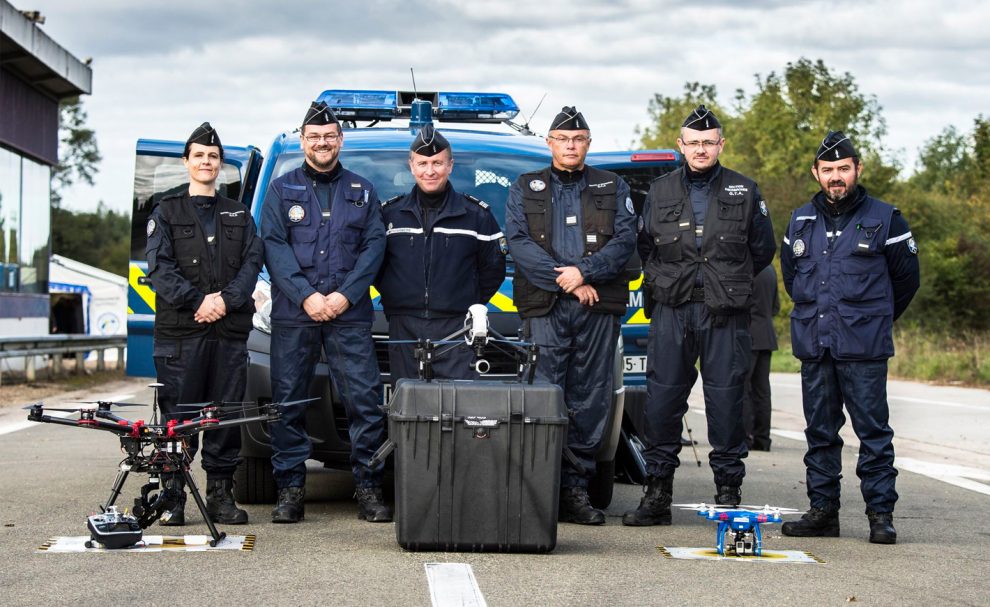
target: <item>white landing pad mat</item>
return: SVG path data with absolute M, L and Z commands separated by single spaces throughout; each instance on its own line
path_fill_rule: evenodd
M 722 556 L 713 548 L 669 547 L 657 546 L 658 551 L 666 558 L 688 560 L 716 560 L 787 563 L 822 564 L 826 562 L 808 552 L 795 550 L 785 550 L 781 551 L 764 549 L 761 556 L 742 556 L 730 555 Z
M 229 535 L 223 538 L 217 546 L 211 547 L 208 542 L 212 539 L 210 535 L 193 535 L 175 536 L 145 535 L 142 541 L 132 547 L 111 550 L 94 543 L 92 548 L 86 548 L 86 542 L 91 538 L 87 536 L 69 537 L 55 537 L 38 548 L 37 552 L 62 553 L 105 552 L 121 553 L 142 552 L 178 552 L 229 551 L 252 551 L 255 543 L 255 535 Z

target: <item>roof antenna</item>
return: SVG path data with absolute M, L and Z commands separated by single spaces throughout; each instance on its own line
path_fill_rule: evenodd
M 548 94 L 548 92 L 545 92 L 540 101 L 534 110 L 527 119 L 525 126 L 528 128 L 531 121 L 533 117 L 540 108 Z
M 418 97 L 418 93 L 415 80 L 414 68 L 410 66 L 410 70 L 412 81 L 414 91 L 414 95 L 417 99 Z
M 529 128 L 530 122 L 542 105 L 549 92 L 545 92 L 540 101 L 525 123 L 521 125 L 510 120 L 504 120 L 503 123 L 515 130 L 521 134 L 530 136 L 534 136 L 537 134 Z

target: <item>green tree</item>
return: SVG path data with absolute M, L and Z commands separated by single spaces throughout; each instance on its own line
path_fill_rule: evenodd
M 850 73 L 836 74 L 822 62 L 802 58 L 786 65 L 782 73 L 772 72 L 765 77 L 756 74 L 756 91 L 751 95 L 737 91 L 730 110 L 718 103 L 715 86 L 696 83 L 686 83 L 683 96 L 671 98 L 658 93 L 649 104 L 651 123 L 639 130 L 644 147 L 671 147 L 676 138 L 683 118 L 699 103 L 704 103 L 719 115 L 727 142 L 722 158 L 725 165 L 749 175 L 758 182 L 771 210 L 778 233 L 782 230 L 792 210 L 805 202 L 819 188 L 811 174 L 814 155 L 824 135 L 830 130 L 841 130 L 853 139 L 865 165 L 863 184 L 876 196 L 883 197 L 891 191 L 899 170 L 881 144 L 887 129 L 875 96 L 863 94 Z
M 101 201 L 96 212 L 74 212 L 59 208 L 53 209 L 52 224 L 52 252 L 94 266 L 119 275 L 126 276 L 130 246 L 130 221 L 128 215 L 110 210 Z
M 53 169 L 51 177 L 51 202 L 53 209 L 61 206 L 62 192 L 74 184 L 80 182 L 92 185 L 94 176 L 98 171 L 98 165 L 102 158 L 98 148 L 95 132 L 86 126 L 88 116 L 79 97 L 73 97 L 60 101 L 59 128 L 59 164 Z

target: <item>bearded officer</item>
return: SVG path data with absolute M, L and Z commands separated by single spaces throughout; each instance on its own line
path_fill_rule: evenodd
M 716 488 L 716 504 L 739 505 L 745 468 L 742 460 L 748 454 L 743 421 L 743 395 L 750 358 L 749 310 L 753 279 L 772 259 L 776 248 L 766 204 L 755 182 L 717 162 L 725 142 L 718 118 L 702 104 L 685 119 L 677 142 L 686 164 L 652 182 L 639 240 L 640 253 L 644 261 L 644 294 L 655 303 L 644 305 L 651 318 L 647 370 L 647 399 L 644 437 L 648 479 L 639 508 L 623 515 L 624 525 L 670 525 L 673 477 L 680 460 L 682 419 L 688 408 L 687 400 L 698 374 L 694 364 L 700 359 L 708 425 L 709 457 Z
M 883 544 L 897 543 L 892 513 L 896 502 L 894 455 L 886 394 L 887 360 L 894 355 L 892 324 L 905 311 L 920 285 L 917 246 L 905 219 L 895 207 L 870 196 L 858 180 L 864 167 L 850 139 L 839 132 L 829 132 L 817 151 L 812 172 L 822 189 L 811 201 L 794 212 L 783 240 L 781 263 L 785 288 L 795 303 L 791 316 L 792 351 L 801 360 L 802 389 L 808 447 L 805 459 L 810 510 L 799 520 L 783 524 L 782 532 L 789 536 L 838 536 L 842 440 L 838 434 L 845 421 L 842 411 L 844 402 L 860 444 L 857 470 L 870 528 L 869 542 Z
M 618 175 L 584 165 L 591 141 L 589 123 L 574 107 L 564 107 L 551 124 L 547 138 L 553 164 L 541 171 L 521 175 L 511 187 L 507 207 L 506 236 L 517 269 L 513 283 L 514 302 L 524 322 L 524 336 L 540 346 L 536 378 L 561 386 L 570 418 L 567 445 L 574 458 L 565 457 L 562 465 L 560 521 L 597 525 L 605 523 L 604 513 L 591 505 L 587 487 L 596 470 L 596 456 L 601 444 L 612 397 L 613 361 L 621 316 L 625 314 L 628 295 L 627 263 L 635 251 L 636 219 L 628 185 Z
M 416 183 L 410 193 L 382 203 L 383 221 L 387 228 L 385 257 L 376 286 L 381 294 L 381 302 L 389 323 L 389 360 L 391 380 L 418 377 L 418 363 L 415 359 L 412 340 L 428 338 L 436 342 L 464 328 L 465 315 L 472 304 L 486 304 L 501 285 L 505 275 L 506 240 L 487 203 L 455 191 L 449 182 L 454 163 L 450 143 L 429 123 L 422 128 L 410 146 L 409 166 Z M 458 346 L 440 348 L 433 362 L 434 378 L 477 379 L 478 373 L 474 370 L 475 354 L 462 340 Z
M 273 398 L 276 403 L 307 399 L 321 351 L 325 353 L 331 380 L 345 407 L 349 423 L 352 467 L 360 518 L 373 522 L 389 522 L 393 514 L 382 498 L 382 465 L 370 466 L 369 460 L 385 439 L 385 420 L 380 405 L 380 377 L 371 334 L 373 310 L 368 290 L 381 265 L 385 242 L 378 197 L 372 183 L 344 168 L 338 158 L 344 139 L 338 120 L 324 102 L 313 103 L 304 118 L 300 138 L 305 160 L 301 166 L 274 180 L 265 196 L 261 232 L 266 244 L 266 262 L 272 281 L 271 373 Z M 280 423 L 272 425 L 273 465 L 279 500 L 271 515 L 274 523 L 294 523 L 304 518 L 305 462 L 313 451 L 305 426 L 305 405 L 284 406 Z
M 215 130 L 207 121 L 195 129 L 185 144 L 182 159 L 191 179 L 185 192 L 161 199 L 152 211 L 147 226 L 147 249 L 148 275 L 157 294 L 153 355 L 160 387 L 158 401 L 167 419 L 190 417 L 195 413 L 177 408 L 180 403 L 207 402 L 238 402 L 244 399 L 247 373 L 246 340 L 251 329 L 254 306 L 252 296 L 264 252 L 252 218 L 244 205 L 217 193 L 216 183 L 223 164 L 223 147 Z M 207 511 L 215 523 L 244 524 L 249 518 L 244 510 L 237 508 L 232 494 L 234 472 L 239 463 L 241 429 L 234 427 L 204 431 L 202 465 L 207 474 Z M 181 471 L 162 474 L 163 485 L 179 502 L 161 518 L 161 525 L 183 525 L 186 496 Z M 197 452 L 198 438 L 193 435 L 187 443 L 190 458 Z

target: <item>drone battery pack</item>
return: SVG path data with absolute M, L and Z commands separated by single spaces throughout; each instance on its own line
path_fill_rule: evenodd
M 561 458 L 567 435 L 567 414 L 560 387 L 548 384 L 524 384 L 516 382 L 444 380 L 399 380 L 389 407 L 389 435 L 395 445 L 396 531 L 398 544 L 408 550 L 503 552 L 550 552 L 556 545 Z

